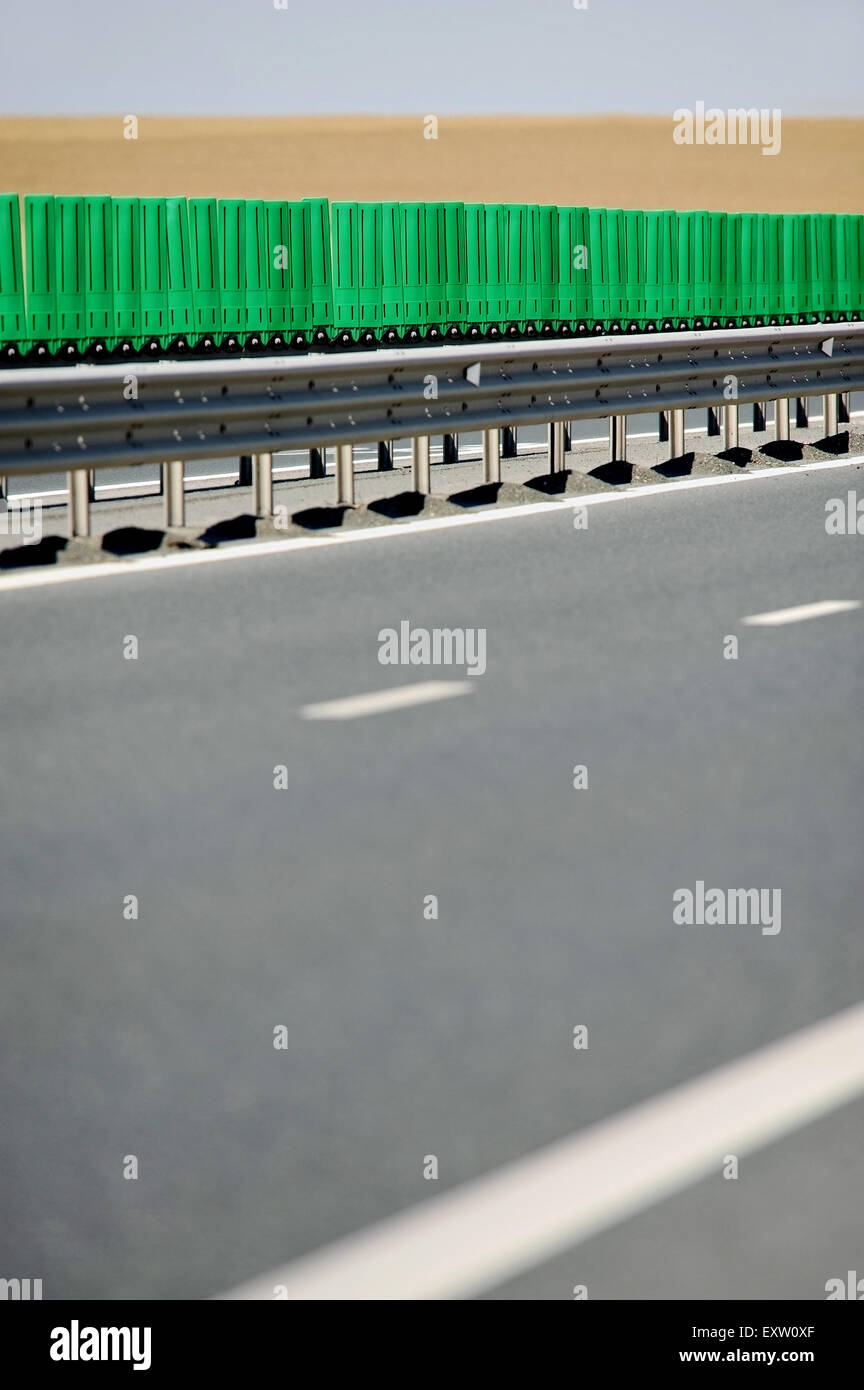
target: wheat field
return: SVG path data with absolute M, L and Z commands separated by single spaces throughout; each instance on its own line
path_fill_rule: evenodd
M 335 199 L 448 199 L 480 201 L 524 201 L 582 205 L 743 210 L 864 212 L 864 119 L 784 119 L 780 153 L 766 156 L 758 146 L 683 146 L 673 143 L 671 117 L 440 117 L 436 139 L 426 138 L 427 122 L 418 117 L 214 118 L 139 117 L 137 139 L 124 138 L 124 118 L 0 118 L 0 187 L 1 191 L 287 198 L 325 196 Z

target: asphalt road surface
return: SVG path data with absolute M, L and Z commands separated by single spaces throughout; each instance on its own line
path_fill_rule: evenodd
M 44 1298 L 206 1298 L 570 1135 L 856 1004 L 862 999 L 864 606 L 776 626 L 747 626 L 745 617 L 828 600 L 864 600 L 864 537 L 826 535 L 825 502 L 863 484 L 859 465 L 595 505 L 578 531 L 569 510 L 343 545 L 0 593 L 4 743 L 0 849 L 4 965 L 0 1038 L 4 1123 L 0 1136 L 0 1274 L 43 1279 Z M 863 1101 L 857 1099 L 744 1158 L 737 1181 L 716 1173 L 513 1278 L 504 1270 L 486 1297 L 568 1299 L 584 1284 L 592 1298 L 824 1298 L 826 1279 L 864 1268 Z M 379 664 L 379 631 L 406 620 L 414 627 L 486 629 L 486 672 Z M 757 925 L 684 926 L 673 922 L 673 894 L 696 884 L 782 890 L 782 930 L 768 935 Z M 358 718 L 303 719 L 306 706 L 432 680 L 464 680 L 468 693 Z M 587 1028 L 588 1048 L 573 1049 L 574 1027 Z M 574 766 L 586 766 L 588 787 L 574 789 Z M 138 637 L 138 660 L 123 657 L 127 637 Z

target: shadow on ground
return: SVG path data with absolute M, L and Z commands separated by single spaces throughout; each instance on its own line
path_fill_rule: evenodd
M 719 459 L 724 460 L 740 468 L 744 468 L 748 466 L 752 460 L 753 455 L 753 451 L 748 448 L 736 446 L 727 450 L 721 451 L 717 456 Z
M 347 515 L 352 509 L 343 505 L 338 506 L 324 506 L 308 508 L 292 514 L 292 523 L 305 529 L 314 531 L 340 528 L 343 524 Z
M 611 461 L 588 470 L 588 476 L 615 487 L 624 487 L 639 483 L 645 483 L 653 481 L 650 469 L 644 466 L 624 461 Z
M 850 452 L 850 434 L 845 432 L 834 436 L 823 438 L 814 442 L 812 447 L 823 452 L 836 455 L 842 455 Z
M 58 557 L 67 547 L 68 539 L 64 537 L 48 536 L 33 544 L 25 544 L 0 552 L 0 569 L 10 569 L 51 565 L 58 563 Z
M 241 514 L 240 516 L 216 522 L 207 527 L 201 534 L 201 540 L 209 544 L 218 544 L 224 542 L 255 539 L 257 534 L 257 518 L 250 514 Z
M 159 530 L 129 526 L 116 529 L 102 536 L 101 545 L 103 550 L 115 556 L 124 556 L 148 553 L 158 549 L 164 541 L 165 533 Z
M 768 457 L 785 463 L 789 463 L 802 461 L 804 453 L 804 446 L 799 441 L 789 440 L 776 440 L 767 442 L 760 447 L 760 452 Z
M 653 467 L 655 472 L 665 478 L 679 478 L 692 476 L 694 471 L 695 453 L 689 452 L 680 456 L 669 459 Z

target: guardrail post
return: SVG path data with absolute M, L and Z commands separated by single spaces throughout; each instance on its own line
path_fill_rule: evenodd
M 484 482 L 489 483 L 499 483 L 501 479 L 500 454 L 500 431 L 496 428 L 484 430 L 483 439 Z
M 660 411 L 658 417 L 658 439 L 660 443 L 668 442 L 669 436 L 669 413 L 665 411 Z
M 775 401 L 775 440 L 780 441 L 788 441 L 790 437 L 790 423 L 789 402 L 788 398 L 780 398 Z
M 564 420 L 550 422 L 547 427 L 547 443 L 549 462 L 549 472 L 554 473 L 562 471 L 565 465 L 564 430 Z
M 707 436 L 719 436 L 721 432 L 717 408 L 710 405 L 707 409 Z
M 846 392 L 839 395 L 839 423 L 844 424 L 851 424 L 850 413 L 850 393 Z
M 393 462 L 390 441 L 378 441 L 378 471 L 390 471 L 393 467 Z
M 309 475 L 311 479 L 317 479 L 326 477 L 326 449 L 310 448 L 309 453 L 309 466 L 310 470 Z
M 824 395 L 824 438 L 830 438 L 838 434 L 838 397 L 834 394 Z
M 806 398 L 796 397 L 796 428 L 807 428 L 809 423 Z
M 508 426 L 503 426 L 501 430 L 501 456 L 505 459 L 517 457 L 517 436 L 516 427 Z
M 336 472 L 337 476 L 337 505 L 354 506 L 354 471 L 353 448 L 352 444 L 339 444 L 337 448 Z
M 238 486 L 243 487 L 253 487 L 253 461 L 252 456 L 247 455 L 243 455 L 239 457 Z
M 724 447 L 726 451 L 738 448 L 739 408 L 737 403 L 727 403 L 724 408 Z
M 764 432 L 766 429 L 766 420 L 763 405 L 754 401 L 753 408 L 753 428 L 754 432 Z
M 627 442 L 627 422 L 625 416 L 611 416 L 609 421 L 610 427 L 610 453 L 612 462 L 626 462 Z
M 430 454 L 430 436 L 420 436 L 412 439 L 412 469 L 413 491 L 427 496 L 431 491 Z
M 443 464 L 454 464 L 459 462 L 458 436 L 454 434 L 445 434 L 443 437 Z
M 90 537 L 90 480 L 88 470 L 80 469 L 67 472 L 69 496 L 69 537 Z
M 165 528 L 185 526 L 185 494 L 184 465 L 183 461 L 172 461 L 162 466 L 163 476 L 163 488 L 165 499 Z
M 255 514 L 262 518 L 273 516 L 273 494 L 272 453 L 256 454 L 252 463 Z
M 0 500 L 8 500 L 8 479 L 4 476 L 0 476 Z
M 681 458 L 684 453 L 685 429 L 685 413 L 682 408 L 670 410 L 670 457 L 676 459 Z

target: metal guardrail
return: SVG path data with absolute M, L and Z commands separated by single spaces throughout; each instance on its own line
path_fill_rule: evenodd
M 837 397 L 864 386 L 864 322 L 511 342 L 272 357 L 14 369 L 0 373 L 0 476 L 69 471 L 71 533 L 88 534 L 91 470 L 162 462 L 167 524 L 184 524 L 184 461 L 219 456 L 251 456 L 257 513 L 272 515 L 272 454 L 278 451 L 337 447 L 337 502 L 354 502 L 353 445 L 412 438 L 414 489 L 430 491 L 429 437 L 483 430 L 485 479 L 500 481 L 501 430 L 543 421 L 548 427 L 550 472 L 563 467 L 566 421 L 609 417 L 613 460 L 626 457 L 626 416 L 636 413 L 667 412 L 671 457 L 683 454 L 685 409 L 696 406 L 722 408 L 725 447 L 737 447 L 739 406 L 777 400 L 776 437 L 789 438 L 789 398 L 825 397 L 825 434 L 837 433 Z

